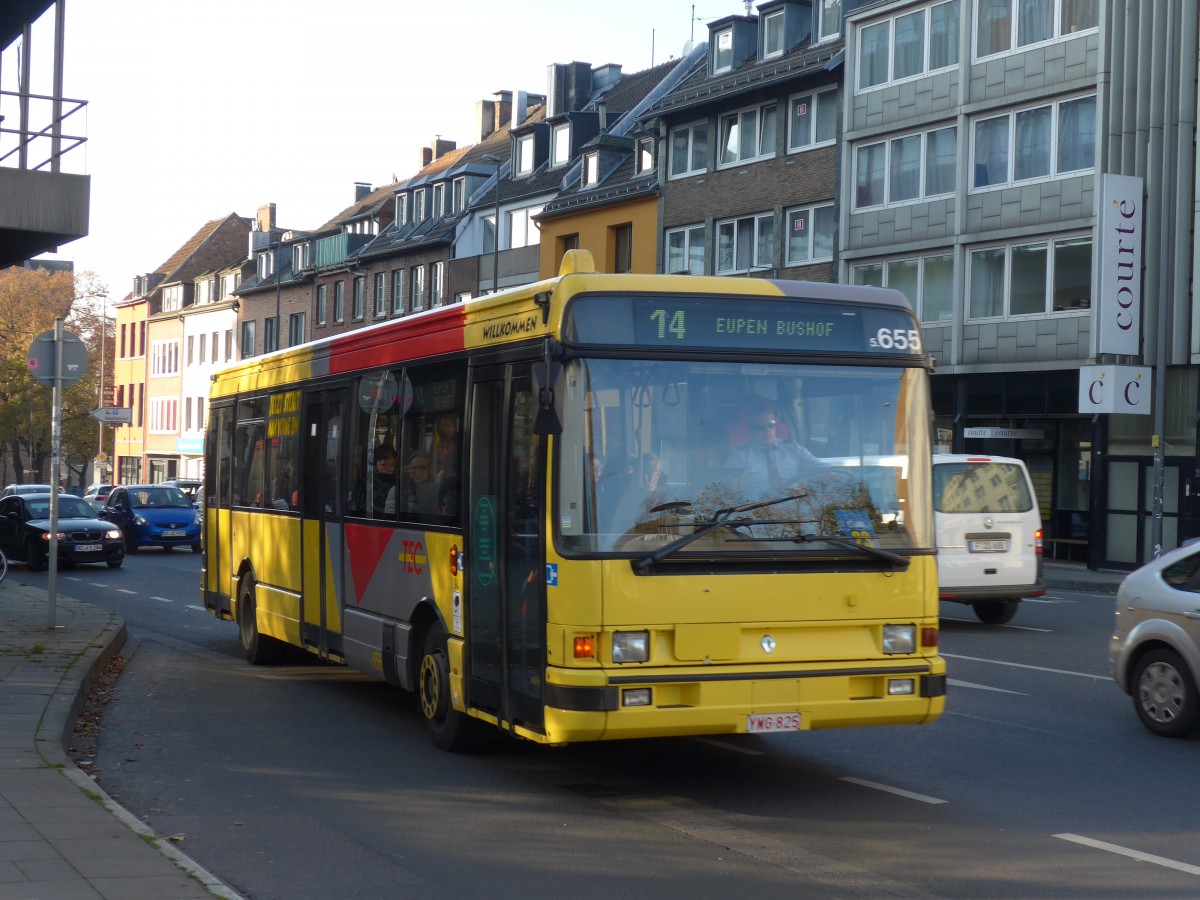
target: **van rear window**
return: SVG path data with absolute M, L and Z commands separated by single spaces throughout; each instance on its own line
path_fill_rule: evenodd
M 976 513 L 1027 512 L 1033 508 L 1033 499 L 1023 469 L 1010 463 L 992 462 L 937 463 L 933 468 L 934 499 L 935 511 L 945 513 Z

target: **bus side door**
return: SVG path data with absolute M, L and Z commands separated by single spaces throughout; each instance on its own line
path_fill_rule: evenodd
M 477 370 L 472 387 L 470 434 L 468 597 L 469 693 L 471 705 L 495 711 L 503 720 L 538 730 L 543 726 L 542 691 L 545 667 L 545 594 L 542 493 L 544 466 L 542 440 L 532 432 L 536 408 L 528 364 Z
M 342 489 L 341 448 L 344 436 L 344 390 L 307 393 L 304 401 L 302 462 L 303 482 L 301 487 L 303 583 L 301 605 L 301 638 L 305 646 L 316 648 L 322 656 L 331 651 L 339 656 L 342 652 L 341 629 L 341 610 L 338 600 L 342 571 L 341 521 L 344 493 Z

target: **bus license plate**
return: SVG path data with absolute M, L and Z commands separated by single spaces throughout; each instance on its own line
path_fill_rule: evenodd
M 101 544 L 84 544 L 76 546 L 76 551 L 81 553 L 98 552 L 103 549 Z
M 168 538 L 184 537 L 186 535 L 186 531 L 182 530 L 165 530 L 161 533 L 163 537 Z
M 1008 540 L 977 540 L 968 542 L 968 550 L 973 553 L 990 552 L 1006 552 L 1008 549 Z
M 767 714 L 753 714 L 747 716 L 747 733 L 765 733 L 789 731 L 800 731 L 801 715 L 798 711 L 789 713 Z

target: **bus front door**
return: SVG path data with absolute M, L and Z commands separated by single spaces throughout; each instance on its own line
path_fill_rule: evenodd
M 303 583 L 301 594 L 301 640 L 305 646 L 316 649 L 323 656 L 331 651 L 338 656 L 342 653 L 341 617 L 336 586 L 340 584 L 342 554 L 340 525 L 344 492 L 341 488 L 340 448 L 344 436 L 343 391 L 309 393 L 305 399 L 303 424 L 303 483 L 301 487 Z
M 540 732 L 543 726 L 542 691 L 545 667 L 545 596 L 542 495 L 544 465 L 542 440 L 532 431 L 536 409 L 528 364 L 505 370 L 500 367 L 477 373 L 472 392 L 470 472 L 468 585 L 469 703 L 496 713 L 503 721 Z

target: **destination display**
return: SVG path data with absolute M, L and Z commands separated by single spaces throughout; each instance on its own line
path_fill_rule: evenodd
M 783 298 L 596 295 L 577 297 L 567 309 L 563 337 L 572 345 L 634 346 L 685 349 L 735 349 L 805 353 L 828 353 L 914 355 L 922 354 L 921 333 L 912 317 L 903 309 Z

